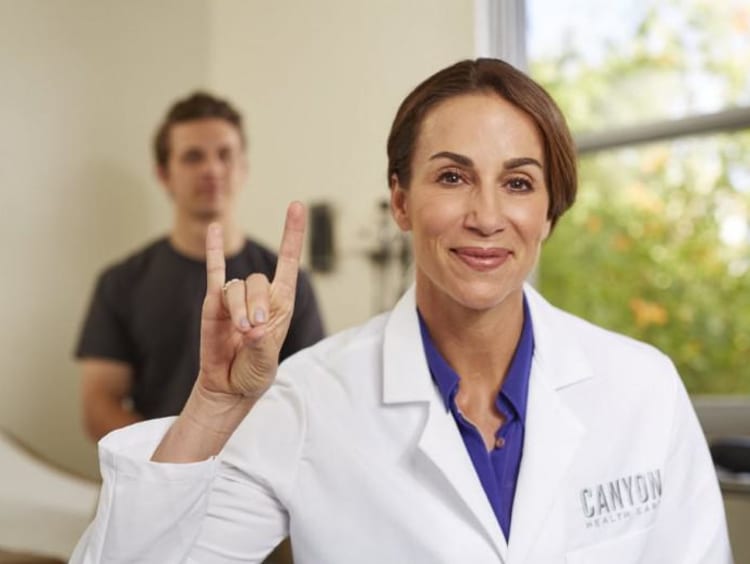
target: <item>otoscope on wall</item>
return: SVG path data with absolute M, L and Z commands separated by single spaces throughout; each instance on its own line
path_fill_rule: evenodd
M 389 202 L 386 198 L 376 202 L 376 216 L 374 221 L 365 223 L 369 227 L 361 233 L 368 240 L 363 249 L 358 247 L 354 252 L 359 256 L 363 254 L 373 267 L 372 313 L 378 313 L 391 308 L 411 283 L 411 266 L 412 258 L 408 235 L 400 231 L 391 218 Z M 310 238 L 309 253 L 311 270 L 320 273 L 332 273 L 341 257 L 335 250 L 334 212 L 331 203 L 314 203 L 309 205 L 310 223 Z
M 374 268 L 376 277 L 373 294 L 373 312 L 381 312 L 391 308 L 406 289 L 410 283 L 411 253 L 408 236 L 396 227 L 391 219 L 389 201 L 384 199 L 378 202 L 379 215 L 375 240 L 375 246 L 366 253 Z

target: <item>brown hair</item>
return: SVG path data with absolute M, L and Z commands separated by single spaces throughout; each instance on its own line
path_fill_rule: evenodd
M 411 164 L 421 124 L 431 109 L 447 99 L 466 94 L 482 92 L 495 93 L 529 115 L 538 127 L 543 141 L 546 181 L 550 201 L 548 215 L 553 226 L 559 218 L 574 202 L 577 189 L 577 171 L 575 146 L 563 115 L 548 93 L 529 77 L 506 62 L 495 59 L 478 59 L 461 61 L 434 74 L 419 85 L 405 98 L 398 110 L 390 132 L 387 145 L 389 183 L 394 177 L 407 189 L 411 180 Z
M 170 130 L 176 124 L 195 120 L 216 118 L 225 120 L 237 129 L 243 146 L 245 145 L 245 137 L 241 115 L 227 100 L 221 99 L 205 92 L 197 91 L 185 98 L 177 101 L 171 107 L 156 132 L 153 146 L 156 163 L 161 167 L 165 167 L 169 161 L 170 143 Z

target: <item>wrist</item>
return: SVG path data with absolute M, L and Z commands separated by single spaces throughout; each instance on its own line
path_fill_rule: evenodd
M 247 414 L 258 399 L 235 394 L 209 391 L 197 384 L 193 389 L 182 411 L 181 416 L 188 419 L 192 424 L 203 431 L 219 435 L 231 435 Z
M 252 407 L 255 401 L 238 395 L 218 394 L 202 389 L 196 385 L 180 415 L 170 428 L 150 459 L 157 462 L 187 463 L 205 460 L 218 454 Z

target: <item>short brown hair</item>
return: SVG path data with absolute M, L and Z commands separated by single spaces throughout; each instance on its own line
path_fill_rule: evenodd
M 482 58 L 475 60 L 464 60 L 437 72 L 416 87 L 404 100 L 398 110 L 390 132 L 387 145 L 389 183 L 395 177 L 407 189 L 411 180 L 411 165 L 417 139 L 421 125 L 430 110 L 447 99 L 466 94 L 481 92 L 495 93 L 529 115 L 537 126 L 542 137 L 546 172 L 546 182 L 550 201 L 548 215 L 553 226 L 559 218 L 574 202 L 577 189 L 577 170 L 575 145 L 561 111 L 546 91 L 529 77 L 506 62 L 495 59 Z
M 238 130 L 243 147 L 246 143 L 242 116 L 228 101 L 201 91 L 196 91 L 187 97 L 176 102 L 172 105 L 156 132 L 153 146 L 156 163 L 161 167 L 165 167 L 169 161 L 170 145 L 170 132 L 173 125 L 194 120 L 215 118 L 227 121 Z

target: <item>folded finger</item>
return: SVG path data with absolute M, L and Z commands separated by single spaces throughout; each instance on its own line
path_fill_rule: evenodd
M 250 324 L 248 318 L 248 313 L 246 308 L 245 289 L 245 284 L 243 280 L 237 279 L 232 279 L 223 286 L 223 300 L 224 306 L 229 313 L 232 320 L 232 324 L 239 330 L 243 332 L 250 329 Z
M 256 326 L 264 324 L 268 319 L 270 303 L 270 283 L 264 275 L 258 273 L 249 275 L 245 281 L 245 294 L 246 306 L 251 326 Z

